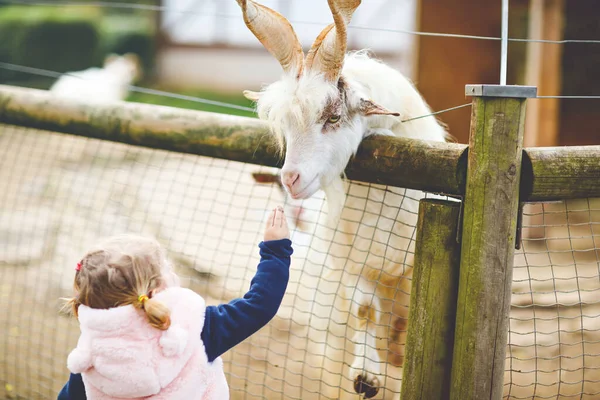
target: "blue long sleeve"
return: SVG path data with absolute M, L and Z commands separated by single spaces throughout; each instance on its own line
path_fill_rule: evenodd
M 283 299 L 289 279 L 290 256 L 294 253 L 289 239 L 264 242 L 259 243 L 261 259 L 255 275 L 250 284 L 250 289 L 242 298 L 236 299 L 227 304 L 206 307 L 204 326 L 201 335 L 209 361 L 212 361 L 250 336 L 267 324 L 276 314 Z M 80 374 L 71 374 L 69 380 L 58 395 L 58 400 L 86 400 L 85 388 Z
M 87 399 L 84 385 L 82 379 L 81 374 L 73 374 L 71 373 L 68 381 L 59 394 L 57 400 L 85 400 Z
M 261 259 L 255 275 L 250 284 L 250 289 L 243 298 L 233 300 L 229 303 L 216 306 L 207 306 L 204 325 L 201 335 L 209 361 L 212 361 L 250 336 L 267 324 L 276 314 L 279 308 L 286 290 L 289 279 L 290 256 L 293 252 L 290 239 L 264 242 L 259 243 Z

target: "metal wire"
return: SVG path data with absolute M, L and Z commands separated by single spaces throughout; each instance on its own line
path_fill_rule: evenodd
M 257 262 L 256 246 L 262 231 L 262 220 L 269 206 L 286 201 L 278 185 L 253 183 L 252 172 L 277 173 L 273 169 L 26 129 L 0 126 L 0 234 L 10 239 L 0 251 L 0 381 L 13 398 L 53 398 L 68 376 L 63 362 L 78 338 L 75 320 L 57 315 L 58 304 L 49 300 L 70 294 L 73 261 L 100 237 L 124 231 L 155 235 L 168 250 L 185 285 L 203 294 L 212 305 L 241 295 L 247 288 Z M 347 231 L 323 229 L 322 196 L 300 203 L 287 203 L 285 212 L 291 216 L 302 207 L 299 221 L 306 225 L 293 231 L 295 255 L 288 291 L 279 315 L 267 328 L 224 357 L 233 399 L 332 399 L 352 390 L 350 377 L 340 371 L 351 366 L 334 354 L 364 355 L 345 346 L 344 342 L 363 345 L 348 327 L 348 306 L 370 293 L 369 282 L 358 281 L 371 246 L 380 246 L 384 262 L 393 262 L 389 255 L 401 253 L 408 243 L 414 243 L 415 198 L 403 196 L 400 189 L 357 183 L 348 188 L 349 205 L 342 224 L 360 227 L 351 241 L 344 240 Z M 505 389 L 506 398 L 587 398 L 600 391 L 600 323 L 600 199 L 526 206 L 523 224 L 523 247 L 515 257 Z M 396 290 L 397 310 L 386 311 L 380 329 L 406 311 L 407 292 Z M 397 394 L 398 371 L 382 363 L 385 389 Z
M 586 96 L 585 95 L 579 96 L 575 95 L 573 96 L 569 95 L 561 96 L 563 95 L 558 95 L 556 96 L 538 96 L 535 98 L 542 99 L 600 99 L 600 95 L 596 95 Z
M 251 172 L 277 173 L 273 169 L 71 136 L 0 125 L 0 234 L 11 239 L 0 248 L 0 391 L 10 388 L 9 398 L 53 399 L 67 378 L 66 357 L 77 341 L 76 320 L 57 314 L 57 298 L 70 295 L 74 262 L 100 237 L 123 232 L 150 234 L 166 246 L 185 285 L 201 293 L 210 304 L 225 302 L 246 292 L 258 261 L 256 247 L 260 240 L 265 212 L 274 205 L 287 202 L 278 185 L 254 183 Z M 363 226 L 349 243 L 345 238 L 349 232 L 324 229 L 323 197 L 285 204 L 289 218 L 300 210 L 298 227 L 292 233 L 295 251 L 290 283 L 279 316 L 269 326 L 224 356 L 233 399 L 286 399 L 339 398 L 340 393 L 353 392 L 352 379 L 340 370 L 351 365 L 334 354 L 341 352 L 365 357 L 363 339 L 354 335 L 348 307 L 357 307 L 357 299 L 371 296 L 375 282 L 360 279 L 366 261 L 375 266 L 395 260 L 401 263 L 413 250 L 417 200 L 400 189 L 358 183 L 348 186 L 348 212 L 341 221 L 355 227 L 358 220 Z M 396 310 L 383 309 L 377 335 L 389 335 L 391 322 L 407 311 L 408 292 L 395 288 Z M 382 363 L 382 383 L 390 393 L 398 393 L 399 370 Z M 402 350 L 404 338 L 390 339 L 392 355 Z M 382 259 L 368 255 L 373 248 L 381 249 Z M 363 350 L 354 352 L 346 343 L 360 345 Z M 389 280 L 391 275 L 382 273 L 380 279 Z
M 256 110 L 252 108 L 224 102 L 218 101 L 192 96 L 184 95 L 176 93 L 130 85 L 128 87 L 129 91 L 184 100 L 204 104 L 213 105 L 225 108 L 240 110 L 254 113 Z M 74 77 L 80 79 L 86 79 L 79 76 L 68 73 L 60 73 L 60 72 L 3 62 L 0 62 L 0 69 L 26 73 L 34 75 L 55 78 L 59 78 L 64 75 Z M 441 114 L 447 112 L 466 107 L 471 106 L 471 102 L 461 105 L 452 107 L 421 116 L 403 120 L 401 122 L 407 122 Z M 542 99 L 550 98 L 557 99 L 600 99 L 600 96 L 538 96 L 535 98 Z
M 437 115 L 443 113 L 470 106 L 472 106 L 472 103 L 467 103 L 462 105 L 461 105 L 442 110 L 425 115 L 417 117 L 404 120 L 400 121 L 403 122 L 407 122 L 424 118 Z
M 11 388 L 11 396 L 51 398 L 66 379 L 64 360 L 77 338 L 74 320 L 55 315 L 47 299 L 68 294 L 72 261 L 99 236 L 121 231 L 154 233 L 166 245 L 179 267 L 184 283 L 216 302 L 234 297 L 245 290 L 257 260 L 254 248 L 261 232 L 261 219 L 268 205 L 284 201 L 278 186 L 252 184 L 251 172 L 258 167 L 69 136 L 1 126 L 0 180 L 4 189 L 0 198 L 0 230 L 10 229 L 11 242 L 0 250 L 1 277 L 0 316 L 4 329 L 0 346 L 0 380 Z M 593 361 L 600 358 L 600 326 L 596 322 L 600 313 L 600 246 L 600 204 L 596 199 L 560 204 L 529 205 L 525 210 L 523 250 L 516 255 L 505 394 L 508 398 L 584 398 L 600 391 L 600 371 Z M 345 272 L 342 280 L 333 269 L 325 279 L 314 267 L 343 248 L 360 248 L 359 242 L 346 243 L 335 239 L 341 232 L 323 236 L 296 230 L 293 237 L 298 257 L 280 317 L 270 327 L 226 356 L 226 367 L 234 398 L 293 399 L 336 398 L 330 391 L 347 391 L 348 378 L 341 373 L 333 381 L 323 368 L 315 370 L 314 356 L 336 365 L 336 357 L 315 354 L 315 349 L 325 344 L 333 351 L 345 351 L 339 340 L 355 341 L 346 330 L 330 331 L 322 321 L 335 320 L 348 310 L 330 301 L 351 288 L 350 297 L 369 293 L 354 285 L 355 273 Z M 393 221 L 413 215 L 408 209 L 391 213 L 384 208 L 401 204 L 396 189 L 357 184 L 348 191 L 355 214 L 365 215 L 366 210 L 380 209 L 387 217 L 374 215 L 377 227 L 387 218 Z M 354 240 L 364 240 L 388 247 L 386 254 L 402 249 L 395 243 L 374 237 L 372 232 L 359 232 Z M 304 204 L 304 221 L 312 223 L 320 217 L 320 199 Z M 52 250 L 43 258 L 34 258 L 39 240 L 50 243 Z M 358 253 L 348 258 L 351 264 L 361 263 Z M 21 257 L 27 267 L 11 267 Z M 390 226 L 385 235 L 397 233 L 398 226 Z M 24 311 L 33 309 L 40 311 L 33 315 Z M 414 231 L 404 239 L 413 240 Z M 265 167 L 260 171 L 276 172 Z
M 217 13 L 203 13 L 195 11 L 175 9 L 163 6 L 158 6 L 120 2 L 90 1 L 91 2 L 71 1 L 7 0 L 0 0 L 0 3 L 24 5 L 68 6 L 96 6 L 108 8 L 135 9 L 151 11 L 166 11 L 176 13 L 223 18 L 235 19 L 239 20 L 241 18 L 237 15 Z M 501 41 L 502 37 L 471 35 L 431 32 L 416 31 L 397 29 L 380 28 L 350 24 L 348 29 L 387 32 L 422 36 L 441 37 L 467 39 Z M 586 39 L 571 39 L 557 40 L 514 38 L 508 38 L 508 41 L 519 42 L 529 42 L 555 44 L 579 43 L 596 44 L 600 44 L 600 40 Z M 320 22 L 290 19 L 290 22 L 294 24 L 313 25 L 323 26 L 329 24 L 329 22 Z
M 572 398 L 582 399 L 593 398 L 600 392 L 600 326 L 597 322 L 600 311 L 600 199 L 579 199 L 566 202 L 527 205 L 524 209 L 522 250 L 515 257 L 509 337 L 508 365 L 504 392 L 505 398 L 516 399 L 542 398 L 547 399 Z
M 172 98 L 190 101 L 205 104 L 213 105 L 226 108 L 252 112 L 256 111 L 253 108 L 202 98 L 147 88 L 130 85 L 127 87 L 130 91 L 155 95 Z M 2 62 L 0 62 L 0 68 L 13 71 L 26 73 L 34 75 L 55 78 L 59 78 L 64 75 L 84 80 L 86 79 L 77 75 L 69 73 L 64 73 L 14 64 Z
M 501 50 L 500 73 L 500 85 L 506 85 L 508 57 L 508 30 L 509 8 L 509 0 L 502 0 L 501 27 Z
M 0 235 L 8 240 L 0 250 L 0 394 L 10 398 L 53 398 L 67 378 L 65 358 L 78 339 L 75 320 L 58 315 L 56 298 L 70 294 L 73 261 L 98 237 L 125 231 L 155 235 L 169 250 L 186 285 L 203 294 L 211 304 L 223 302 L 244 293 L 253 274 L 266 206 L 286 201 L 277 186 L 253 183 L 251 173 L 257 170 L 275 174 L 273 169 L 31 130 L 0 125 Z M 415 198 L 403 195 L 399 189 L 356 183 L 348 188 L 349 205 L 343 223 L 360 228 L 350 243 L 344 239 L 346 232 L 323 229 L 322 196 L 302 203 L 286 203 L 288 214 L 299 212 L 298 222 L 306 225 L 294 231 L 295 256 L 288 293 L 278 316 L 269 326 L 223 357 L 233 399 L 332 399 L 353 391 L 351 378 L 340 371 L 352 365 L 336 355 L 365 356 L 343 344 L 363 344 L 351 334 L 348 305 L 357 306 L 356 299 L 369 294 L 369 283 L 359 279 L 370 250 L 365 243 L 381 248 L 380 254 L 404 253 L 403 262 L 413 253 L 408 244 L 414 243 Z M 600 202 L 594 198 L 561 203 L 528 205 L 525 209 L 523 245 L 515 260 L 504 397 L 508 399 L 596 398 L 600 391 Z M 129 90 L 247 111 L 253 108 L 134 86 Z M 400 379 L 396 369 L 382 363 L 385 390 L 397 395 Z M 116 5 L 121 8 L 164 9 L 160 7 L 121 3 L 94 2 L 86 3 L 26 2 L 30 4 L 65 5 Z M 56 78 L 62 73 L 0 62 L 0 68 Z M 499 38 L 356 27 L 352 28 L 420 35 L 495 40 Z M 600 43 L 595 41 L 507 39 L 511 41 L 554 43 Z M 407 310 L 407 293 L 398 289 L 394 295 L 401 313 Z M 407 122 L 470 106 L 469 103 L 402 121 Z M 537 96 L 541 98 L 596 99 L 600 96 Z M 382 313 L 390 322 L 401 316 L 396 309 Z M 389 341 L 394 355 L 405 343 Z M 398 262 L 386 255 L 380 262 Z M 381 323 L 378 329 L 389 329 L 389 324 Z M 1 3 L 26 3 L 8 0 Z
M 129 90 L 136 92 L 149 94 L 191 101 L 204 104 L 216 105 L 221 107 L 246 111 L 255 112 L 255 109 L 228 103 L 190 96 L 169 92 L 130 85 Z M 47 77 L 58 78 L 63 75 L 75 77 L 79 79 L 84 79 L 82 77 L 68 73 L 61 73 L 54 71 L 2 62 L 0 62 L 0 69 L 3 69 Z M 407 122 L 441 114 L 450 111 L 469 106 L 472 104 L 468 103 L 420 116 L 400 121 Z

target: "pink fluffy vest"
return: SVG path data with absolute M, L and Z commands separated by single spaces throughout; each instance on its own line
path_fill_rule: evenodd
M 68 357 L 67 364 L 71 372 L 82 374 L 88 400 L 132 399 L 157 400 L 229 400 L 228 386 L 224 376 L 222 360 L 218 357 L 213 363 L 208 362 L 201 335 L 204 322 L 205 302 L 200 296 L 188 289 L 173 287 L 156 294 L 154 298 L 166 305 L 171 310 L 171 327 L 165 331 L 158 330 L 149 324 L 144 313 L 131 305 L 108 309 L 94 309 L 81 305 L 78 310 L 81 333 L 77 346 Z

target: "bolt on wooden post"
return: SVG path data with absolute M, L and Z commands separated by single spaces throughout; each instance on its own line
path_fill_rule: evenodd
M 460 202 L 431 199 L 421 199 L 419 208 L 408 329 L 401 396 L 401 400 L 447 400 L 450 386 L 454 328 L 455 324 L 460 256 L 460 246 L 456 240 L 459 223 Z
M 494 400 L 502 398 L 510 305 L 513 262 L 516 238 L 526 98 L 536 97 L 536 87 L 483 85 L 467 85 L 466 94 L 474 97 L 472 110 L 467 175 L 463 212 L 460 271 L 451 383 L 450 400 Z

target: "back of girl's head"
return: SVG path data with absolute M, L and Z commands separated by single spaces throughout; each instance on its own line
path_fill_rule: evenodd
M 76 316 L 78 307 L 82 304 L 95 309 L 105 309 L 128 305 L 144 310 L 151 325 L 159 329 L 166 329 L 170 326 L 169 310 L 162 304 L 152 298 L 155 291 L 171 286 L 173 282 L 169 282 L 171 270 L 162 248 L 155 240 L 133 235 L 122 235 L 109 238 L 87 253 L 80 262 L 75 278 L 74 285 L 76 296 L 69 301 Z

